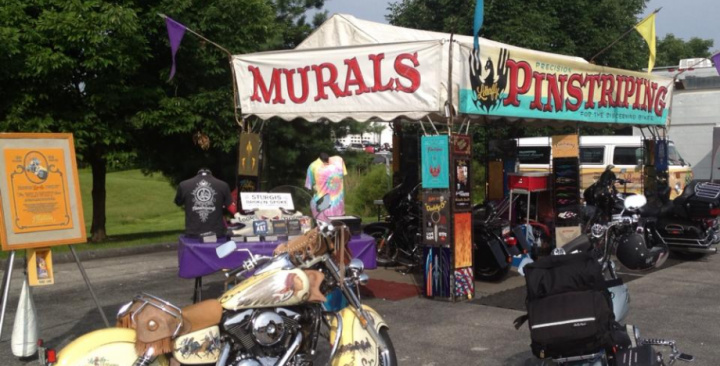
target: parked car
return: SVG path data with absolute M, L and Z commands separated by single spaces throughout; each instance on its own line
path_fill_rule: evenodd
M 364 146 L 362 144 L 358 143 L 352 143 L 348 148 L 348 150 L 355 151 L 362 151 L 364 150 Z
M 371 145 L 366 145 L 364 149 L 366 151 L 364 152 L 371 153 L 375 153 L 375 148 Z

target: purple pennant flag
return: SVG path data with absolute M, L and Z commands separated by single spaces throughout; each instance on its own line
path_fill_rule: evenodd
M 168 81 L 170 81 L 174 76 L 176 69 L 175 56 L 185 33 L 186 27 L 168 17 L 165 17 L 165 20 L 167 28 L 170 44 L 172 56 L 172 65 Z
M 719 75 L 720 75 L 720 52 L 711 57 L 711 61 L 712 60 Z

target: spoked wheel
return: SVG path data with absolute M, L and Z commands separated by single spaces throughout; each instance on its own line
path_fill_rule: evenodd
M 382 358 L 378 356 L 380 366 L 397 366 L 398 364 L 396 355 L 395 350 L 389 335 L 387 328 L 382 328 L 379 333 L 380 336 L 388 347 L 389 355 L 389 363 L 385 363 Z
M 393 243 L 388 241 L 387 238 L 389 237 L 387 229 L 379 229 L 366 233 L 375 239 L 377 255 L 376 259 L 379 266 L 387 267 L 396 264 L 398 253 L 398 248 Z

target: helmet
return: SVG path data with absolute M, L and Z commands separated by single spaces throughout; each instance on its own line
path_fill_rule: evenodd
M 643 236 L 637 233 L 631 233 L 620 238 L 614 253 L 618 259 L 627 269 L 640 271 L 649 270 L 661 266 L 667 258 L 668 254 L 668 250 L 666 246 L 658 246 L 648 249 L 645 243 Z

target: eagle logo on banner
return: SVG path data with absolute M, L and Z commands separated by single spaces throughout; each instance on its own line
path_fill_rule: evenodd
M 509 57 L 508 49 L 501 49 L 495 64 L 493 62 L 492 57 L 488 57 L 483 67 L 479 50 L 473 50 L 469 56 L 470 72 L 470 81 L 473 92 L 472 97 L 473 102 L 478 109 L 488 112 L 496 108 L 503 99 L 501 96 L 504 92 L 506 88 L 508 75 L 507 61 Z M 483 69 L 485 73 L 483 76 Z

